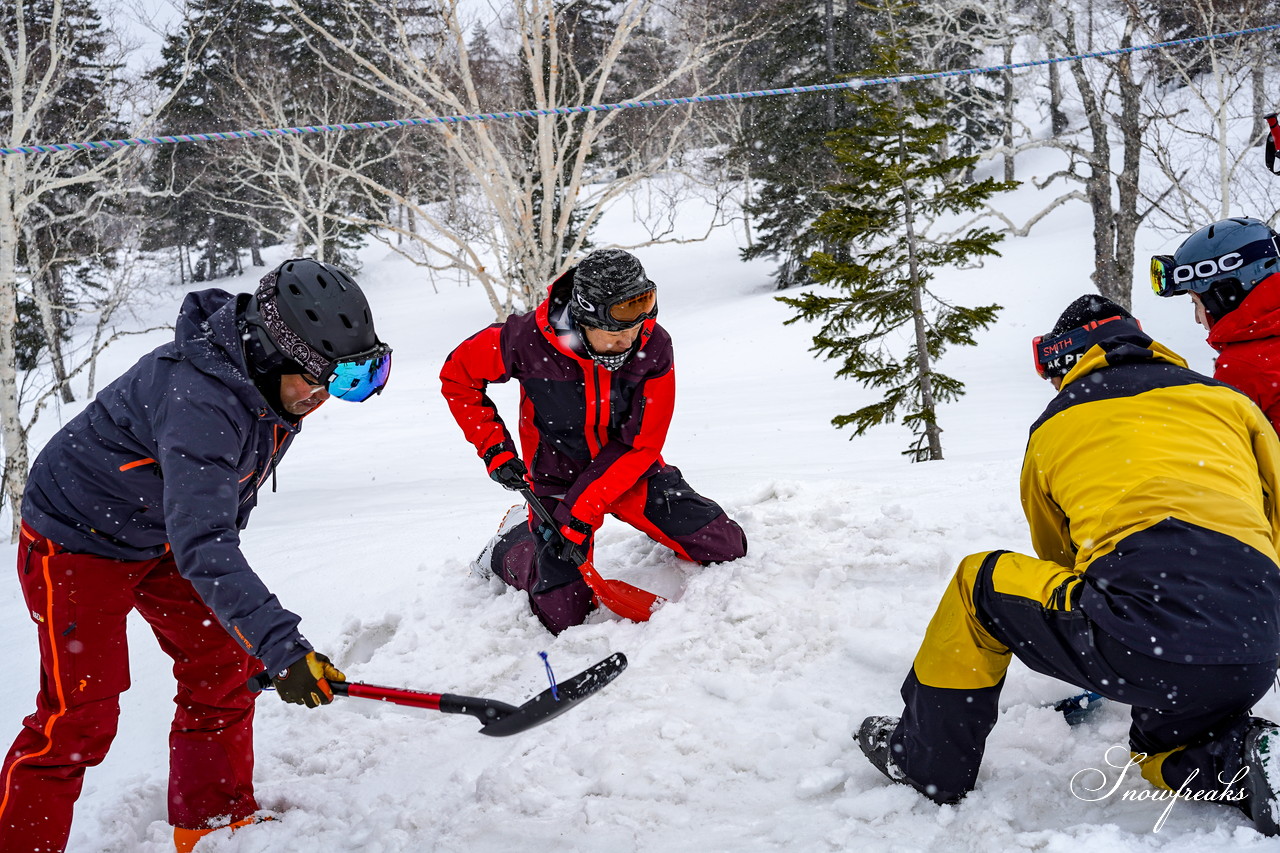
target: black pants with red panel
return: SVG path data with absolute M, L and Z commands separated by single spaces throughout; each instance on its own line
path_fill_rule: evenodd
M 233 641 L 187 580 L 181 577 L 171 554 L 152 560 L 133 562 L 67 552 L 24 525 L 18 551 L 18 575 L 38 636 L 41 661 L 40 685 L 35 712 L 28 717 L 0 767 L 0 853 L 63 851 L 86 769 L 104 760 L 118 727 L 119 695 L 130 686 L 125 619 L 135 608 L 150 625 L 163 650 L 173 659 L 177 684 L 176 711 L 170 733 L 169 820 L 175 826 L 199 829 L 222 817 L 237 821 L 257 811 L 252 785 L 254 696 L 245 688 L 248 677 L 262 667 Z
M 747 553 L 747 540 L 740 526 L 728 517 L 720 506 L 692 489 L 676 467 L 667 465 L 650 477 L 641 479 L 608 508 L 608 512 L 674 551 L 680 558 L 702 564 L 735 560 Z M 505 582 L 528 593 L 533 612 L 550 631 L 557 634 L 571 626 L 581 624 L 595 607 L 592 594 L 575 565 L 560 556 L 560 542 L 555 536 L 546 541 L 537 534 L 538 519 L 531 515 L 530 522 L 504 533 L 492 552 L 491 569 Z M 543 498 L 548 509 L 554 511 L 556 501 Z

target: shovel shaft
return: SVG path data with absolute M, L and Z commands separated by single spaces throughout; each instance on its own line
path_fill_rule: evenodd
M 341 695 L 357 698 L 374 699 L 400 705 L 441 711 L 441 701 L 443 694 L 422 692 L 399 688 L 393 688 L 355 682 L 330 682 L 330 686 L 335 695 Z
M 603 578 L 596 570 L 592 563 L 575 545 L 571 549 L 568 556 L 578 567 L 584 580 L 600 604 L 616 614 L 633 621 L 647 621 L 652 614 L 653 607 L 664 598 L 620 580 Z M 551 513 L 529 487 L 519 490 L 537 516 L 554 530 L 558 530 L 558 526 Z

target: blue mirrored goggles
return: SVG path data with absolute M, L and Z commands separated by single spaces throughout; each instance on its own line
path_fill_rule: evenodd
M 327 377 L 326 388 L 331 396 L 353 402 L 362 402 L 383 390 L 389 377 L 392 348 L 380 342 L 376 347 L 368 351 L 339 359 L 334 363 Z

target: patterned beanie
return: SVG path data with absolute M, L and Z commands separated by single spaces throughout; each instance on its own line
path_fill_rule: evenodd
M 307 373 L 322 380 L 328 376 L 333 366 L 332 362 L 314 349 L 290 328 L 280 315 L 277 300 L 278 290 L 277 286 L 278 270 L 274 270 L 263 277 L 255 294 L 259 314 L 263 325 L 272 341 L 286 358 L 299 364 Z

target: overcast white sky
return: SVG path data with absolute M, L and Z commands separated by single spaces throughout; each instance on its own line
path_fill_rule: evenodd
M 100 6 L 103 17 L 121 37 L 123 43 L 130 48 L 127 57 L 128 66 L 135 71 L 144 70 L 158 55 L 163 44 L 166 31 L 179 17 L 176 5 L 177 0 L 100 0 Z

